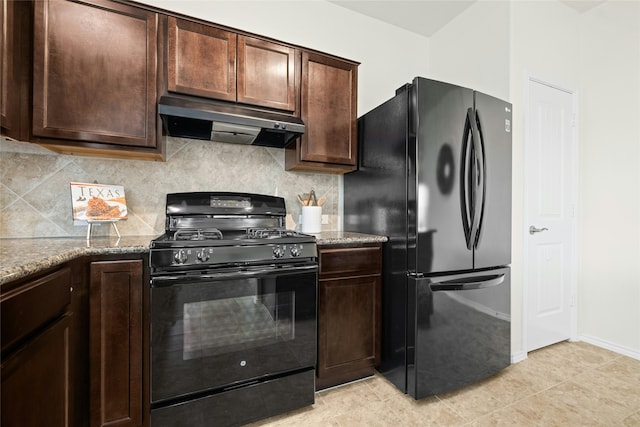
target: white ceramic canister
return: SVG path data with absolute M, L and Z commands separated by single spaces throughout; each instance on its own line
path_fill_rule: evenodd
M 301 231 L 304 233 L 321 233 L 322 206 L 302 206 L 302 224 Z

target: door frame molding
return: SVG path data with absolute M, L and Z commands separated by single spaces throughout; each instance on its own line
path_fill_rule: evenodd
M 571 240 L 572 257 L 570 261 L 571 287 L 570 315 L 571 320 L 569 341 L 579 341 L 578 332 L 578 265 L 579 177 L 579 99 L 578 91 L 569 85 L 543 77 L 538 77 L 526 71 L 524 79 L 524 98 L 523 173 L 523 241 L 522 302 L 522 323 L 521 328 L 522 346 L 521 350 L 523 358 L 526 359 L 528 351 L 528 336 L 527 332 L 528 322 L 528 306 L 529 268 L 528 231 L 527 226 L 529 222 L 528 203 L 526 195 L 528 190 L 527 180 L 530 170 L 530 166 L 527 162 L 528 155 L 531 149 L 530 132 L 530 112 L 531 83 L 542 84 L 567 93 L 572 96 L 572 105 L 574 121 L 572 135 L 572 186 L 573 202 L 572 241 Z

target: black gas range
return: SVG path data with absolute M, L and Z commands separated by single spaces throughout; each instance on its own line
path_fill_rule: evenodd
M 166 207 L 166 233 L 151 242 L 150 260 L 153 273 L 176 271 L 270 264 L 297 263 L 317 258 L 317 250 L 314 236 L 307 235 L 285 228 L 286 209 L 284 199 L 272 196 L 242 193 L 208 192 L 168 193 Z
M 222 192 L 194 192 L 167 194 L 165 234 L 152 241 L 150 248 L 151 284 L 151 402 L 153 426 L 171 426 L 240 425 L 312 404 L 315 390 L 317 279 L 318 265 L 315 237 L 285 228 L 286 209 L 283 198 L 265 195 Z

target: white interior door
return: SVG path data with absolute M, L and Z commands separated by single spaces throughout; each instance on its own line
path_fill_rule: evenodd
M 526 166 L 525 187 L 526 233 L 525 322 L 526 351 L 530 351 L 571 338 L 574 315 L 571 309 L 574 305 L 575 249 L 576 169 L 575 94 L 535 80 L 529 79 L 529 101 L 526 127 L 527 137 L 525 143 Z

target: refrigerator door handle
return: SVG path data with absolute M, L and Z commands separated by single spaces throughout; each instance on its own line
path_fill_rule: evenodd
M 475 111 L 472 107 L 467 110 L 467 119 L 469 126 L 472 141 L 471 150 L 471 154 L 468 158 L 465 167 L 468 168 L 469 179 L 470 183 L 464 183 L 471 188 L 470 218 L 471 227 L 470 234 L 467 238 L 467 249 L 473 250 L 476 242 L 481 214 L 482 202 L 478 199 L 481 195 L 484 180 L 483 178 L 479 155 L 481 151 Z
M 477 249 L 480 239 L 485 208 L 486 184 L 486 171 L 485 152 L 484 139 L 479 112 L 476 110 L 473 124 L 476 130 L 475 158 L 477 171 L 477 178 L 474 183 L 477 185 L 474 213 L 474 218 L 476 224 L 474 232 L 472 236 L 473 242 L 473 247 Z
M 435 282 L 430 284 L 430 287 L 433 292 L 442 291 L 452 291 L 471 290 L 488 288 L 497 286 L 504 282 L 505 274 L 498 274 L 500 275 L 483 276 L 479 276 L 467 279 L 459 279 L 441 282 Z
M 460 171 L 460 198 L 461 214 L 466 244 L 467 248 L 471 250 L 473 246 L 473 207 L 474 193 L 475 189 L 471 182 L 473 169 L 471 161 L 472 148 L 474 144 L 473 139 L 472 125 L 473 121 L 473 109 L 469 108 L 467 111 L 464 128 L 461 152 Z M 472 144 L 468 144 L 470 136 L 472 140 Z

